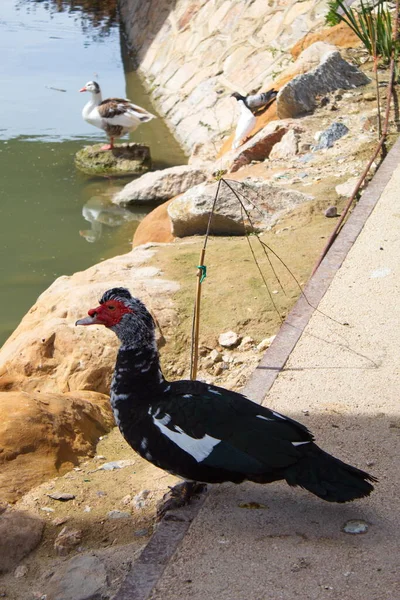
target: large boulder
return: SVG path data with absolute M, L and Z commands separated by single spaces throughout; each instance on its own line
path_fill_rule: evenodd
M 128 287 L 133 294 L 143 299 L 154 312 L 161 327 L 166 327 L 177 319 L 170 295 L 179 288 L 178 284 L 162 279 L 155 267 L 145 266 L 146 261 L 155 254 L 156 249 L 137 248 L 124 255 L 115 257 L 69 277 L 60 277 L 41 295 L 0 351 L 0 390 L 7 391 L 15 390 L 49 392 L 68 392 L 87 390 L 108 394 L 118 343 L 116 335 L 103 327 L 75 327 L 75 321 L 86 314 L 88 309 L 98 304 L 98 300 L 107 289 L 119 286 Z
M 184 192 L 188 189 L 206 180 L 208 176 L 208 172 L 205 168 L 183 165 L 169 168 L 148 173 L 133 181 L 128 184 L 118 193 L 112 199 L 112 203 L 125 205 L 130 204 L 151 204 L 164 202 Z
M 77 465 L 81 457 L 93 455 L 99 438 L 114 426 L 114 422 L 107 395 L 92 392 L 60 393 L 16 392 L 0 392 L 0 413 L 2 417 L 0 424 L 0 499 L 9 502 L 13 502 L 30 489 L 48 479 L 66 471 Z
M 343 59 L 338 51 L 330 51 L 323 55 L 320 63 L 317 67 L 306 73 L 299 75 L 282 87 L 277 96 L 277 110 L 279 118 L 283 119 L 300 115 L 314 110 L 317 104 L 316 100 L 317 96 L 323 95 L 338 89 L 348 89 L 368 84 L 370 80 L 365 74 L 356 67 L 350 64 Z
M 101 150 L 102 144 L 97 144 L 84 147 L 75 155 L 75 165 L 83 172 L 90 175 L 141 175 L 147 172 L 151 167 L 151 159 L 149 147 L 141 144 L 130 143 L 115 146 L 114 149 L 105 151 Z
M 168 205 L 174 200 L 172 199 L 157 207 L 146 216 L 139 224 L 134 234 L 132 245 L 134 247 L 151 242 L 162 243 L 171 243 L 174 239 L 171 229 L 171 222 L 168 213 Z
M 229 180 L 228 184 L 222 181 L 211 224 L 211 233 L 215 235 L 242 235 L 246 232 L 259 232 L 270 228 L 281 215 L 302 203 L 312 200 L 312 197 L 293 190 L 284 190 L 265 182 L 241 182 Z M 171 202 L 168 207 L 168 211 L 172 224 L 172 231 L 175 236 L 181 237 L 205 233 L 216 194 L 218 183 L 212 184 L 201 184 L 193 188 Z M 250 216 L 250 222 L 245 216 L 245 222 L 243 219 L 245 212 Z M 235 190 L 236 194 L 231 190 L 229 185 Z M 244 207 L 243 211 L 239 197 Z
M 4 573 L 12 570 L 19 564 L 21 560 L 37 547 L 41 540 L 44 525 L 43 521 L 24 512 L 8 509 L 0 513 L 0 573 Z

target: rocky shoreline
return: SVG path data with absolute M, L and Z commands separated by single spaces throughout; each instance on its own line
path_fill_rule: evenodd
M 167 378 L 187 377 L 190 323 L 198 250 L 215 192 L 215 172 L 222 169 L 243 190 L 251 211 L 256 197 L 263 197 L 250 231 L 259 233 L 304 284 L 330 230 L 350 191 L 376 138 L 375 90 L 369 80 L 372 68 L 363 51 L 353 47 L 341 53 L 316 39 L 281 76 L 278 102 L 258 117 L 254 136 L 237 150 L 231 151 L 232 136 L 225 140 L 219 156 L 215 157 L 215 140 L 207 139 L 194 150 L 190 165 L 144 175 L 129 185 L 112 200 L 121 205 L 151 202 L 160 206 L 145 218 L 135 234 L 133 250 L 68 277 L 60 277 L 38 299 L 0 351 L 0 401 L 3 413 L 10 416 L 0 429 L 3 506 L 0 524 L 13 538 L 0 546 L 0 556 L 15 540 L 17 550 L 1 570 L 6 572 L 0 590 L 4 597 L 24 600 L 110 597 L 153 529 L 155 505 L 173 478 L 143 462 L 123 443 L 114 428 L 107 397 L 116 351 L 116 338 L 108 331 L 73 327 L 108 287 L 126 286 L 151 308 L 159 324 L 159 345 Z M 288 292 L 282 293 L 272 272 L 267 277 L 281 317 L 266 302 L 263 282 L 257 279 L 243 235 L 242 210 L 229 195 L 223 195 L 217 209 L 209 255 L 210 275 L 204 290 L 205 303 L 201 344 L 200 378 L 234 389 L 241 389 L 272 337 L 298 296 L 298 286 L 287 274 L 283 276 Z M 333 90 L 322 85 L 336 63 L 346 60 L 362 85 L 353 88 L 338 77 Z M 233 329 L 237 337 L 232 347 L 226 347 L 218 335 Z M 74 581 L 84 581 L 88 574 L 89 591 L 76 590 Z M 135 461 L 109 470 L 104 465 L 118 461 Z M 298 104 L 287 99 L 300 96 L 304 106 L 298 114 Z M 304 99 L 304 86 L 315 91 Z M 215 315 L 215 305 L 223 306 L 222 315 Z M 67 499 L 53 497 L 58 494 L 74 496 Z

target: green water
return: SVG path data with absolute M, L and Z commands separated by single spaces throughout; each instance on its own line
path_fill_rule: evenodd
M 37 298 L 58 276 L 72 274 L 106 258 L 129 251 L 133 233 L 145 211 L 131 212 L 112 205 L 109 198 L 127 181 L 87 177 L 76 170 L 73 162 L 74 154 L 83 145 L 105 140 L 103 133 L 84 122 L 80 113 L 88 96 L 77 92 L 89 79 L 97 79 L 102 86 L 104 95 L 127 96 L 137 103 L 155 112 L 135 73 L 130 69 L 126 80 L 122 64 L 119 32 L 116 27 L 106 36 L 92 35 L 87 29 L 84 33 L 77 12 L 50 13 L 43 3 L 0 0 L 0 54 L 7 57 L 0 65 L 0 344 L 5 340 Z M 187 162 L 184 155 L 162 121 L 158 119 L 139 128 L 131 137 L 132 141 L 140 141 L 150 145 L 155 167 L 165 167 Z

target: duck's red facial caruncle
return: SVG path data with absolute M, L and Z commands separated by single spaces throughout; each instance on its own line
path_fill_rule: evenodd
M 89 316 L 78 320 L 74 325 L 85 325 L 83 326 L 98 324 L 110 327 L 117 325 L 126 313 L 133 313 L 132 309 L 126 306 L 123 302 L 116 300 L 110 300 L 100 305 L 96 308 L 88 311 Z

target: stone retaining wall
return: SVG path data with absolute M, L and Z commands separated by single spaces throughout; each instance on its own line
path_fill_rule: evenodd
M 262 88 L 267 89 L 273 85 L 274 78 L 293 60 L 288 51 L 301 37 L 322 26 L 327 8 L 327 0 L 146 0 L 120 0 L 121 19 L 129 44 L 133 51 L 141 74 L 159 110 L 186 151 L 190 154 L 195 144 L 213 141 L 217 144 L 234 126 L 237 115 L 236 103 L 229 95 L 234 91 L 245 93 Z

